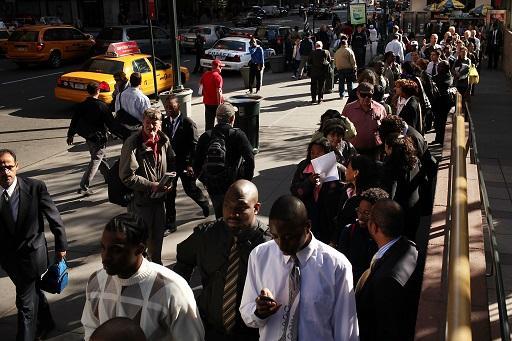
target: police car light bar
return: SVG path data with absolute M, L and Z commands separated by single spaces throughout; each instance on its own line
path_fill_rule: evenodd
M 128 55 L 133 54 L 140 53 L 140 50 L 138 46 L 136 41 L 130 41 L 128 42 L 123 42 L 111 43 L 108 47 L 107 52 L 106 50 L 105 56 L 112 57 L 119 57 Z

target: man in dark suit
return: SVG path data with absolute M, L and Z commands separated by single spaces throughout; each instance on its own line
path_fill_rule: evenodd
M 17 341 L 33 341 L 36 337 L 43 336 L 55 327 L 45 295 L 39 288 L 40 277 L 48 269 L 48 259 L 43 217 L 47 219 L 51 231 L 55 238 L 55 245 L 56 259 L 60 260 L 66 255 L 67 243 L 66 235 L 60 215 L 48 192 L 44 183 L 38 180 L 15 176 L 18 166 L 15 153 L 7 149 L 0 149 L 0 265 L 6 272 L 13 282 L 16 288 L 16 306 L 18 310 L 18 322 Z
M 311 92 L 312 104 L 318 103 L 319 104 L 323 101 L 324 85 L 325 87 L 326 78 L 329 70 L 329 66 L 332 58 L 331 57 L 328 50 L 323 50 L 323 44 L 320 40 L 315 43 L 315 50 L 311 52 L 308 58 L 308 62 L 311 67 Z
M 488 69 L 496 69 L 498 65 L 498 62 L 503 42 L 503 34 L 501 30 L 498 22 L 495 22 L 492 27 L 492 29 L 488 32 L 487 41 L 487 45 L 488 65 Z
M 204 217 L 209 216 L 209 202 L 201 190 L 196 184 L 196 178 L 192 167 L 196 145 L 198 140 L 197 127 L 195 123 L 192 119 L 181 114 L 177 97 L 171 93 L 165 100 L 164 106 L 167 114 L 163 121 L 163 132 L 168 136 L 171 141 L 171 145 L 176 155 L 176 167 L 177 175 L 174 180 L 172 190 L 167 194 L 165 203 L 166 209 L 166 228 L 171 232 L 176 232 L 176 211 L 175 206 L 177 180 L 180 177 L 185 193 L 201 207 Z
M 376 202 L 371 211 L 368 226 L 368 231 L 379 248 L 371 261 L 370 268 L 365 271 L 359 280 L 356 287 L 356 301 L 361 341 L 385 340 L 413 340 L 419 289 L 419 283 L 416 268 L 418 253 L 414 243 L 401 235 L 404 228 L 403 212 L 399 204 L 390 199 L 383 199 Z

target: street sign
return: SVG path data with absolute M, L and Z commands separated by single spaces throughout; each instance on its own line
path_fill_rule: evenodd
M 350 21 L 352 25 L 360 25 L 365 24 L 367 19 L 366 16 L 366 4 L 364 3 L 357 3 L 353 4 L 350 4 Z
M 137 53 L 140 53 L 140 50 L 138 46 L 136 41 L 129 41 L 127 42 L 123 42 L 111 43 L 108 47 L 106 52 L 105 55 L 111 57 L 119 57 Z

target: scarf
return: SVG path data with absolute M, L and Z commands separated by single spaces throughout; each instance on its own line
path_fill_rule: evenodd
M 146 149 L 150 149 L 154 152 L 155 161 L 159 160 L 158 159 L 158 142 L 160 139 L 160 137 L 158 133 L 153 137 L 152 136 L 147 134 L 143 131 L 142 130 L 143 142 L 146 147 Z

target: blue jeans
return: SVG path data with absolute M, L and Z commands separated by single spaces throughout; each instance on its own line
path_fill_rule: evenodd
M 342 70 L 338 70 L 339 84 L 339 93 L 340 97 L 344 95 L 345 91 L 345 82 L 347 83 L 348 91 L 349 92 L 353 89 L 354 71 L 353 69 L 340 69 Z

